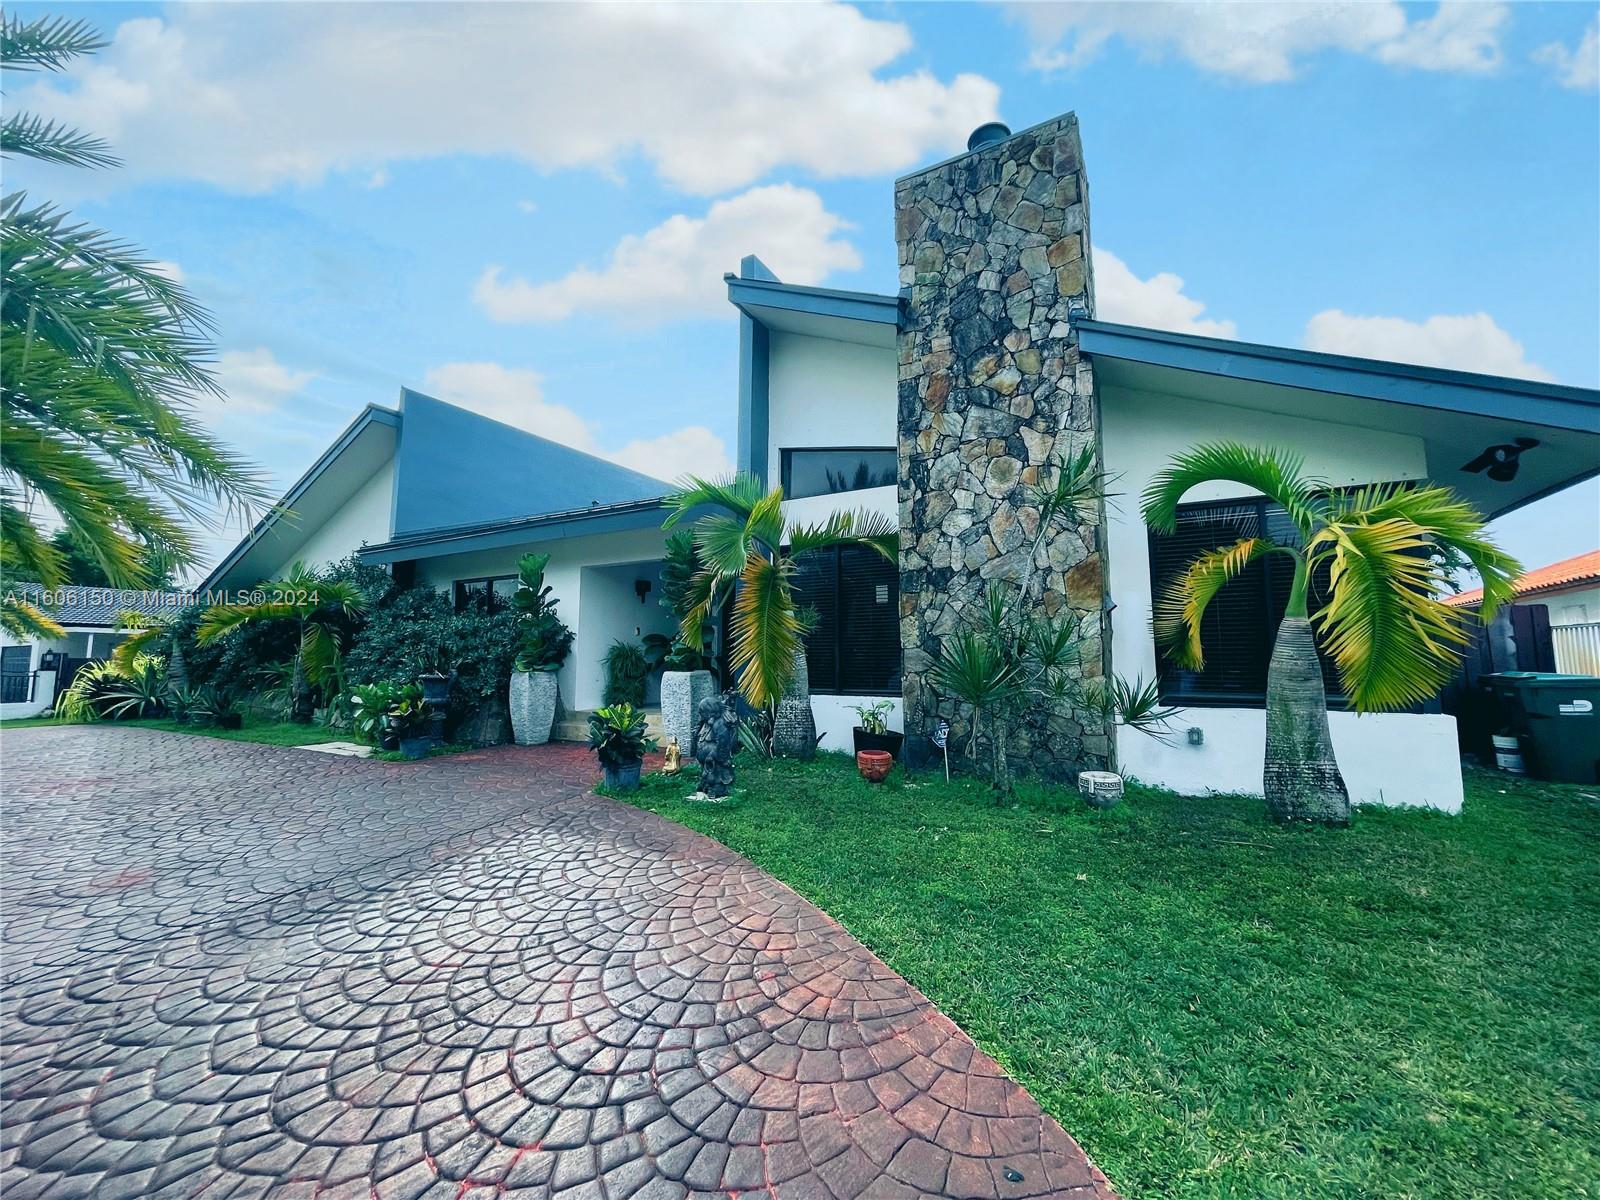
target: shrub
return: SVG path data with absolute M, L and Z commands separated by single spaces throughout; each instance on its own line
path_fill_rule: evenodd
M 511 601 L 518 617 L 520 648 L 515 664 L 518 671 L 555 671 L 563 664 L 570 651 L 575 636 L 556 614 L 557 601 L 552 598 L 553 589 L 544 583 L 544 574 L 550 555 L 530 553 L 519 559 L 520 587 Z
M 589 719 L 589 747 L 595 751 L 602 765 L 611 768 L 628 765 L 641 760 L 646 752 L 655 748 L 655 740 L 646 734 L 647 725 L 645 716 L 627 702 L 594 710 Z
M 647 682 L 651 669 L 644 652 L 637 644 L 619 639 L 613 642 L 603 660 L 606 679 L 603 697 L 604 705 L 627 703 L 640 708 L 645 704 Z

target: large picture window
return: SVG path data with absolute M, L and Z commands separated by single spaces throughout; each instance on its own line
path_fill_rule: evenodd
M 786 498 L 794 499 L 895 485 L 897 481 L 897 451 L 893 448 L 827 448 L 823 449 L 785 449 L 781 451 L 781 481 Z
M 520 584 L 519 578 L 515 575 L 458 580 L 454 584 L 454 607 L 459 612 L 476 605 L 490 612 L 501 610 L 509 605 Z
M 794 582 L 798 604 L 816 611 L 817 623 L 805 639 L 811 691 L 821 694 L 870 695 L 899 695 L 901 688 L 901 654 L 898 614 L 898 565 L 864 547 L 846 546 L 799 555 Z
M 1288 556 L 1272 554 L 1257 560 L 1221 589 L 1207 607 L 1200 629 L 1206 664 L 1201 672 L 1182 669 L 1158 648 L 1158 673 L 1162 700 L 1199 705 L 1257 705 L 1264 704 L 1268 666 L 1279 622 L 1286 606 L 1293 575 L 1293 564 Z M 1299 546 L 1299 532 L 1282 508 L 1263 497 L 1179 505 L 1176 530 L 1172 535 L 1150 534 L 1151 591 L 1158 604 L 1169 582 L 1183 572 L 1199 553 L 1229 545 L 1245 537 L 1265 536 L 1280 545 Z M 1338 708 L 1343 702 L 1337 671 L 1325 653 L 1321 664 L 1329 703 Z M 1312 575 L 1309 599 L 1313 612 L 1325 600 L 1326 571 Z

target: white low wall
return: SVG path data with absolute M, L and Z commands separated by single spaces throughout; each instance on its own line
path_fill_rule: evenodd
M 890 730 L 904 730 L 900 697 L 825 695 L 813 694 L 812 707 L 818 734 L 823 736 L 819 744 L 819 750 L 854 754 L 853 728 L 860 722 L 853 706 L 867 706 L 885 699 L 890 699 L 891 707 L 887 720 Z
M 1432 807 L 1450 813 L 1459 813 L 1463 802 L 1463 787 L 1455 719 L 1443 714 L 1365 714 L 1333 711 L 1329 718 L 1335 753 L 1353 803 Z M 1265 741 L 1265 712 L 1255 708 L 1185 709 L 1171 723 L 1174 733 L 1167 743 L 1124 726 L 1117 731 L 1118 771 L 1142 782 L 1192 796 L 1212 793 L 1261 795 Z M 1188 745 L 1185 732 L 1193 726 L 1204 730 L 1203 745 Z

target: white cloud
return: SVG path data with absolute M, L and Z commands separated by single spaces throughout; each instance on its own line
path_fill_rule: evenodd
M 1312 350 L 1428 366 L 1552 382 L 1554 377 L 1544 368 L 1527 360 L 1523 346 L 1485 313 L 1431 316 L 1419 323 L 1400 318 L 1356 316 L 1332 308 L 1315 314 L 1307 323 L 1303 344 Z
M 429 370 L 425 378 L 425 390 L 439 398 L 513 426 L 669 482 L 689 473 L 719 474 L 732 469 L 723 440 L 704 426 L 687 426 L 652 439 L 636 439 L 611 452 L 602 447 L 591 424 L 573 409 L 544 400 L 542 377 L 538 372 L 487 362 L 457 362 Z
M 517 201 L 517 207 L 523 214 L 530 214 L 538 212 L 538 203 L 530 199 L 522 199 Z
M 380 168 L 371 173 L 366 182 L 365 186 L 370 190 L 376 190 L 387 186 L 390 180 L 389 172 L 385 169 Z
M 176 283 L 184 283 L 187 277 L 180 264 L 167 260 L 155 260 L 148 264 L 150 270 Z
M 1043 72 L 1074 68 L 1093 60 L 1111 38 L 1120 38 L 1153 60 L 1175 55 L 1208 72 L 1251 83 L 1283 82 L 1294 77 L 1301 59 L 1329 50 L 1367 55 L 1389 64 L 1428 70 L 1478 72 L 1492 70 L 1500 63 L 1499 33 L 1509 14 L 1506 4 L 1445 0 L 1430 17 L 1412 20 L 1395 0 L 1369 3 L 1255 3 L 1232 0 L 1206 4 L 1160 0 L 1142 3 L 1092 2 L 1079 3 L 1013 3 L 1008 7 L 1028 28 L 1035 46 L 1028 65 Z
M 678 189 L 710 194 L 748 185 L 778 167 L 793 167 L 825 176 L 878 175 L 934 160 L 959 148 L 972 127 L 997 116 L 998 86 L 980 75 L 958 74 L 945 81 L 925 68 L 892 68 L 914 44 L 906 24 L 867 16 L 851 5 L 578 5 L 480 4 L 448 7 L 375 3 L 320 6 L 313 16 L 290 5 L 181 5 L 121 23 L 109 48 L 61 79 L 41 79 L 12 97 L 16 105 L 108 137 L 130 165 L 117 176 L 185 176 L 244 191 L 318 180 L 331 170 L 375 171 L 397 161 L 454 153 L 508 155 L 545 169 L 583 167 L 613 173 L 638 154 Z
M 219 413 L 262 413 L 275 411 L 287 400 L 301 391 L 315 376 L 313 372 L 292 369 L 280 363 L 270 351 L 264 347 L 251 350 L 229 350 L 221 354 L 216 365 L 216 375 L 227 397 L 227 404 L 213 410 Z
M 857 268 L 861 261 L 853 245 L 837 236 L 848 224 L 827 210 L 816 192 L 786 184 L 760 187 L 712 204 L 703 218 L 678 214 L 645 233 L 623 237 L 600 267 L 581 266 L 555 281 L 533 283 L 519 277 L 506 278 L 500 265 L 486 268 L 474 288 L 474 299 L 493 320 L 529 322 L 559 320 L 581 311 L 604 312 L 629 320 L 646 322 L 684 316 L 733 315 L 725 297 L 724 272 L 736 270 L 741 256 L 755 252 L 786 282 L 818 284 L 833 270 Z
M 1184 281 L 1179 275 L 1162 271 L 1146 279 L 1140 279 L 1119 257 L 1107 250 L 1097 248 L 1092 251 L 1097 318 L 1104 320 L 1203 336 L 1233 338 L 1238 335 L 1233 321 L 1202 316 L 1206 304 L 1183 293 Z
M 1550 67 L 1561 86 L 1577 90 L 1595 90 L 1600 87 L 1600 15 L 1588 25 L 1576 49 L 1568 49 L 1563 43 L 1553 42 L 1540 47 L 1531 55 L 1535 61 Z

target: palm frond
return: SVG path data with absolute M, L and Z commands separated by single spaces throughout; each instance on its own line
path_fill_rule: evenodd
M 75 58 L 103 49 L 108 44 L 87 21 L 56 16 L 44 16 L 26 20 L 13 13 L 0 18 L 0 62 L 6 69 L 19 72 L 40 69 L 60 71 Z
M 332 633 L 323 625 L 314 622 L 307 624 L 300 645 L 300 659 L 307 681 L 314 687 L 318 687 L 334 673 L 339 656 L 337 644 Z
M 664 498 L 670 514 L 662 527 L 671 528 L 693 509 L 705 506 L 723 509 L 745 521 L 766 492 L 764 485 L 754 476 L 744 473 L 737 473 L 724 478 L 710 480 L 695 476 L 687 476 L 675 491 Z
M 787 579 L 789 565 L 782 560 L 773 561 L 760 554 L 749 556 L 734 603 L 731 660 L 745 698 L 753 707 L 763 708 L 775 703 L 790 681 L 802 634 Z
M 1330 601 L 1312 616 L 1337 667 L 1351 704 L 1360 712 L 1391 710 L 1433 698 L 1452 675 L 1468 640 L 1463 627 L 1464 615 L 1439 601 L 1440 570 L 1427 553 L 1429 543 L 1416 524 L 1399 516 L 1374 522 L 1338 521 L 1319 532 L 1307 548 L 1314 564 L 1328 564 Z
M 1265 538 L 1245 538 L 1231 545 L 1199 554 L 1182 573 L 1175 577 L 1154 603 L 1153 628 L 1157 645 L 1164 648 L 1169 657 L 1187 670 L 1202 670 L 1205 663 L 1200 629 L 1206 608 L 1218 592 L 1252 562 L 1264 555 L 1281 549 Z
M 707 569 L 725 578 L 733 578 L 741 574 L 751 551 L 745 520 L 727 513 L 710 513 L 697 520 L 693 530 L 696 547 Z
M 763 547 L 769 557 L 778 555 L 784 540 L 783 493 L 781 488 L 774 488 L 758 500 L 751 510 L 746 522 L 747 537 L 751 541 Z
M 87 167 L 112 167 L 120 165 L 120 160 L 111 152 L 109 143 L 102 139 L 32 114 L 14 114 L 0 124 L 0 155 L 17 155 L 65 165 Z
M 1100 507 L 1108 497 L 1111 476 L 1100 467 L 1095 443 L 1091 438 L 1072 452 L 1054 455 L 1045 474 L 1045 481 L 1031 486 L 1026 492 L 1028 503 L 1039 509 L 1041 525 L 1048 526 L 1062 517 L 1072 517 L 1082 521 L 1096 518 Z
M 930 678 L 937 690 L 982 711 L 1013 695 L 1020 684 L 1018 667 L 999 648 L 994 641 L 971 629 L 964 629 L 943 640 L 939 657 L 930 671 Z
M 1321 519 L 1324 503 L 1318 494 L 1326 487 L 1305 475 L 1303 459 L 1299 455 L 1231 442 L 1206 443 L 1174 457 L 1170 465 L 1153 477 L 1141 496 L 1144 521 L 1159 533 L 1170 534 L 1176 531 L 1177 507 L 1185 494 L 1199 484 L 1222 481 L 1233 482 L 1260 491 L 1284 508 L 1305 539 L 1309 539 Z
M 849 544 L 860 545 L 873 549 L 890 562 L 897 562 L 899 541 L 898 525 L 882 514 L 865 509 L 854 511 L 839 511 L 832 514 L 824 521 L 815 525 L 792 527 L 787 534 L 790 553 L 797 556 L 814 550 Z
M 300 606 L 288 602 L 274 601 L 254 604 L 245 603 L 213 605 L 205 611 L 196 630 L 196 641 L 201 644 L 209 643 L 238 627 L 258 621 L 273 619 L 291 619 L 300 617 Z
M 21 596 L 8 594 L 0 598 L 0 628 L 18 639 L 42 638 L 66 638 L 66 631 L 42 610 Z
M 0 564 L 8 573 L 28 577 L 46 587 L 52 587 L 64 582 L 65 560 L 63 554 L 46 539 L 32 517 L 16 504 L 10 491 L 0 487 Z

